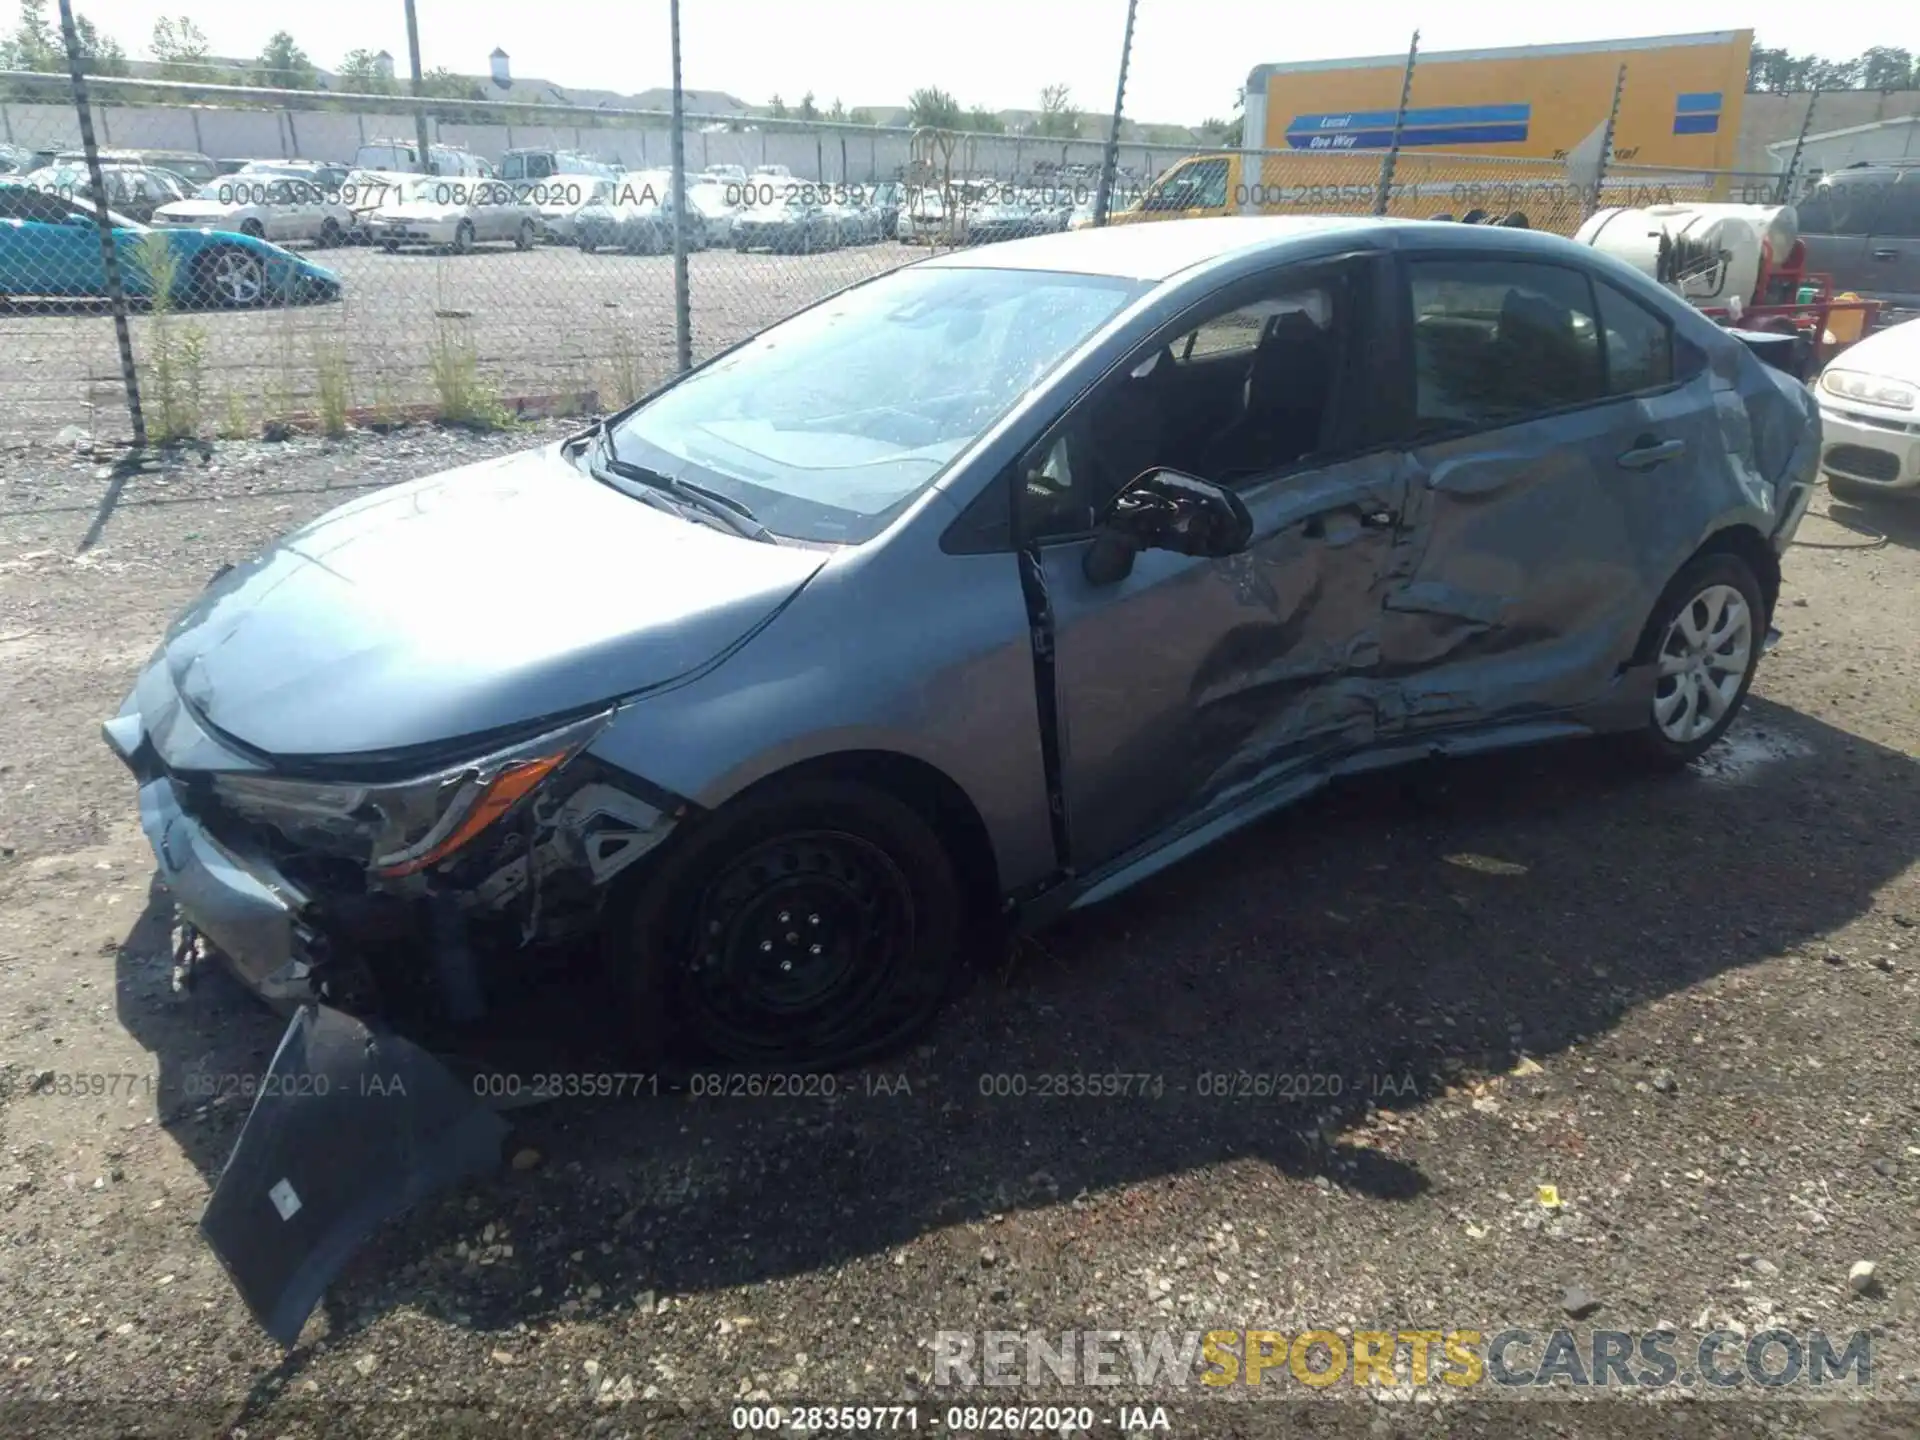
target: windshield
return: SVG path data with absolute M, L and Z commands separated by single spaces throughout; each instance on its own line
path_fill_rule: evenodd
M 774 532 L 805 540 L 854 544 L 873 537 L 1060 361 L 1146 286 L 1134 280 L 1039 271 L 928 267 L 903 270 L 847 291 L 774 327 L 685 379 L 619 423 L 612 441 L 622 459 L 705 485 L 747 505 Z

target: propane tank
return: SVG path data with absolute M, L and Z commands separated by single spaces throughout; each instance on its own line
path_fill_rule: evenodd
M 1760 291 L 1770 256 L 1787 256 L 1797 239 L 1797 221 L 1792 207 L 1704 203 L 1682 203 L 1639 208 L 1600 209 L 1577 230 L 1575 240 L 1615 255 L 1696 305 L 1719 306 L 1736 299 L 1745 304 L 1765 303 Z

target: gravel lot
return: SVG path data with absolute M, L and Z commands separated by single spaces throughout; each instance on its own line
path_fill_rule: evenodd
M 321 365 L 336 351 L 345 357 L 352 398 L 357 405 L 406 404 L 435 399 L 429 358 L 438 344 L 475 355 L 481 376 L 505 396 L 598 390 L 614 406 L 623 387 L 651 387 L 674 372 L 673 257 L 594 253 L 545 244 L 525 253 L 490 243 L 463 257 L 413 249 L 394 254 L 362 247 L 300 252 L 342 276 L 344 299 L 338 303 L 248 312 L 203 311 L 173 318 L 175 328 L 200 327 L 207 335 L 203 390 L 208 434 L 226 422 L 230 392 L 255 427 L 274 410 L 312 408 Z M 44 439 L 65 425 L 94 426 L 101 435 L 124 435 L 127 422 L 114 325 L 103 304 L 52 305 L 0 301 L 0 423 L 16 442 Z M 710 250 L 688 257 L 695 357 L 715 352 L 837 288 L 926 255 L 926 248 L 883 242 L 808 257 Z M 153 319 L 137 314 L 131 323 L 135 352 L 144 366 L 153 359 Z M 157 404 L 150 379 L 146 404 Z
M 552 428 L 507 436 L 423 431 L 231 445 L 129 479 L 103 523 L 104 466 L 70 451 L 18 446 L 0 457 L 0 1433 L 468 1434 L 514 1423 L 522 1435 L 732 1433 L 724 1403 L 743 1397 L 924 1407 L 1006 1400 L 930 1385 L 936 1332 L 1110 1328 L 1433 1329 L 1616 1329 L 1871 1330 L 1872 1380 L 1831 1404 L 1701 1386 L 1564 1403 L 1429 1386 L 1422 1404 L 1377 1388 L 1165 1389 L 1174 1434 L 1316 1434 L 1913 1435 L 1920 1408 L 1914 1257 L 1920 1253 L 1920 514 L 1817 505 L 1798 548 L 1785 566 L 1784 634 L 1738 730 L 1698 773 L 1659 782 L 1619 774 L 1599 747 L 1566 747 L 1376 779 L 1325 795 L 1000 958 L 921 1048 L 840 1081 L 837 1099 L 635 1100 L 516 1111 L 516 1163 L 380 1232 L 285 1357 L 256 1330 L 194 1226 L 244 1111 L 185 1097 L 185 1076 L 262 1070 L 281 1027 L 215 974 L 184 996 L 170 987 L 166 908 L 136 823 L 131 783 L 96 736 L 171 615 L 217 567 L 363 488 L 531 443 Z M 1159 1076 L 1157 1096 L 1040 1099 L 1041 1075 Z M 1207 1095 L 1213 1072 L 1318 1076 L 1312 1100 Z M 445 275 L 550 270 L 566 258 L 545 252 L 448 263 Z M 60 1075 L 138 1076 L 110 1098 L 60 1093 Z M 610 272 L 664 275 L 662 261 L 607 259 Z M 1113 1391 L 1049 1397 L 1112 1412 Z M 1849 1267 L 1877 1261 L 1876 1283 L 1855 1294 Z M 367 267 L 436 263 L 353 253 Z

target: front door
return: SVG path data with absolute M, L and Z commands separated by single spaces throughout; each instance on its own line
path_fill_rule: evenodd
M 1364 343 L 1385 262 L 1367 256 L 1286 270 L 1240 288 L 1158 336 L 1080 401 L 1023 463 L 1019 499 L 1023 535 L 1036 544 L 1052 627 L 1062 784 L 1072 865 L 1081 875 L 1232 809 L 1330 753 L 1366 744 L 1374 732 L 1382 680 L 1373 632 L 1394 555 L 1402 483 L 1396 454 L 1369 445 L 1372 352 Z M 1254 540 L 1245 552 L 1219 561 L 1142 551 L 1125 579 L 1098 585 L 1083 573 L 1092 520 L 1126 481 L 1162 466 L 1235 488 L 1254 517 Z

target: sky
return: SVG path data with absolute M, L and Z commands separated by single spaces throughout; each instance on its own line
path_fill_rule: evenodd
M 1127 0 L 957 0 L 941 5 L 884 0 L 681 0 L 683 76 L 688 89 L 719 89 L 758 105 L 778 94 L 791 105 L 811 88 L 823 110 L 837 97 L 853 106 L 904 105 L 910 92 L 926 84 L 948 89 L 966 106 L 1036 109 L 1043 85 L 1066 83 L 1078 108 L 1104 113 L 1111 110 Z M 1424 51 L 1572 42 L 1753 27 L 1759 44 L 1847 59 L 1876 44 L 1920 50 L 1920 7 L 1707 0 L 1677 7 L 1668 0 L 1616 0 L 1593 6 L 1381 0 L 1353 7 L 1268 0 L 1140 0 L 1126 110 L 1137 121 L 1190 124 L 1226 114 L 1256 63 L 1404 53 L 1416 26 Z M 423 65 L 482 75 L 496 45 L 508 51 L 515 75 L 625 94 L 670 83 L 668 0 L 416 0 Z M 325 0 L 317 5 L 277 6 L 261 0 L 79 0 L 76 8 L 142 58 L 157 17 L 186 14 L 207 34 L 213 53 L 251 56 L 284 24 L 317 64 L 331 68 L 351 48 L 389 49 L 405 74 L 407 44 L 402 0 Z

